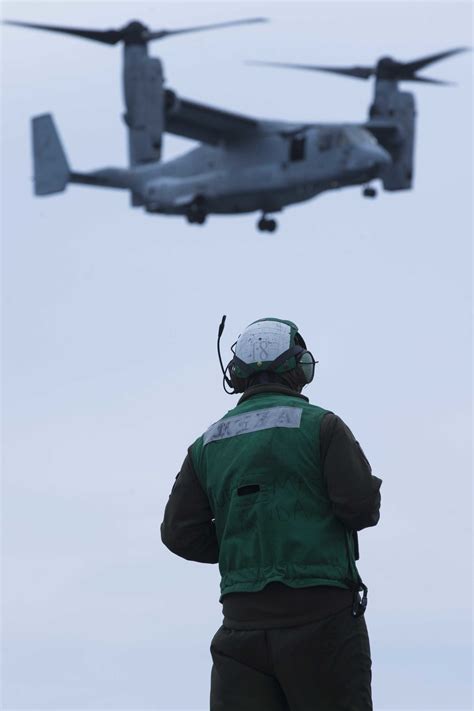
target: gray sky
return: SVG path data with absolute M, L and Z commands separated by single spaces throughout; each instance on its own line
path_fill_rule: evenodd
M 466 709 L 470 707 L 471 479 L 471 341 L 472 57 L 465 54 L 434 66 L 425 75 L 459 82 L 457 87 L 414 86 L 418 110 L 415 189 L 364 201 L 358 187 L 325 194 L 279 215 L 280 230 L 272 236 L 255 231 L 256 216 L 211 217 L 204 228 L 130 209 L 125 193 L 70 186 L 65 194 L 39 199 L 31 195 L 30 116 L 53 111 L 71 164 L 78 171 L 126 163 L 126 132 L 121 120 L 120 49 L 43 33 L 4 27 L 2 34 L 3 366 L 4 443 L 3 510 L 3 709 L 207 709 L 211 663 L 209 642 L 222 621 L 218 567 L 183 561 L 161 545 L 159 527 L 168 496 L 189 444 L 237 401 L 223 393 L 214 343 L 221 315 L 228 314 L 224 353 L 246 324 L 267 314 L 296 321 L 319 362 L 316 380 L 305 391 L 313 402 L 337 412 L 353 430 L 383 484 L 381 524 L 360 534 L 360 572 L 369 587 L 368 625 L 372 647 L 374 704 L 376 709 Z M 471 3 L 378 2 L 220 3 L 3 3 L 4 18 L 108 29 L 136 17 L 157 29 L 262 15 L 272 23 L 179 37 L 155 44 L 151 52 L 163 57 L 168 85 L 186 97 L 258 117 L 308 121 L 365 120 L 373 85 L 344 78 L 244 66 L 245 59 L 364 65 L 387 53 L 404 60 L 471 43 Z M 176 156 L 194 144 L 167 136 L 164 157 Z

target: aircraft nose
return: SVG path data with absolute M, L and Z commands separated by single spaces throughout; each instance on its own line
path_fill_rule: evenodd
M 375 177 L 385 166 L 390 165 L 392 161 L 389 153 L 379 145 L 359 145 L 353 146 L 348 162 L 347 167 L 351 170 L 358 172 L 362 171 Z
M 363 153 L 364 153 L 364 157 L 369 166 L 374 168 L 381 167 L 391 164 L 392 160 L 390 154 L 385 149 L 380 146 L 374 146 L 376 145 L 364 148 Z

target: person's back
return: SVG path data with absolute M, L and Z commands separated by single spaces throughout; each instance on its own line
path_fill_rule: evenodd
M 371 665 L 369 643 L 363 616 L 367 589 L 360 579 L 355 562 L 358 556 L 357 531 L 376 524 L 379 517 L 381 480 L 371 474 L 370 466 L 347 426 L 333 413 L 310 403 L 300 390 L 313 379 L 315 362 L 293 322 L 265 318 L 250 325 L 238 339 L 234 356 L 224 374 L 227 384 L 243 394 L 237 406 L 210 427 L 190 448 L 167 505 L 161 531 L 164 544 L 186 559 L 219 563 L 224 622 L 212 640 L 211 711 L 290 709 L 294 711 L 353 709 L 371 710 Z

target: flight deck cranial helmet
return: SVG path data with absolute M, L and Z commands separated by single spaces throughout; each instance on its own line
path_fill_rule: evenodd
M 241 394 L 248 386 L 249 379 L 260 373 L 282 374 L 291 371 L 295 384 L 302 387 L 313 380 L 316 362 L 313 356 L 307 349 L 304 339 L 298 331 L 298 327 L 291 321 L 268 317 L 251 323 L 242 333 L 232 347 L 233 357 L 224 371 L 221 360 L 221 365 L 224 375 L 224 389 L 226 384 L 233 388 L 233 392 Z M 219 331 L 219 340 L 224 327 L 225 318 L 224 316 Z M 219 359 L 220 354 L 218 341 Z

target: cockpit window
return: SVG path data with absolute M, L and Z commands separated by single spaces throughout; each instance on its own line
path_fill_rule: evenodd
M 349 126 L 344 129 L 347 133 L 348 137 L 351 142 L 355 142 L 361 145 L 372 145 L 377 143 L 375 137 L 367 130 L 359 126 Z
M 340 147 L 341 147 L 348 144 L 349 142 L 348 137 L 344 129 L 342 129 L 336 132 L 336 145 Z
M 332 129 L 327 129 L 321 130 L 318 136 L 318 147 L 320 151 L 327 151 L 334 148 L 346 145 L 349 141 L 344 129 L 339 129 L 336 128 Z
M 332 148 L 334 143 L 333 138 L 333 133 L 329 131 L 320 131 L 318 138 L 318 147 L 320 151 L 326 151 Z

